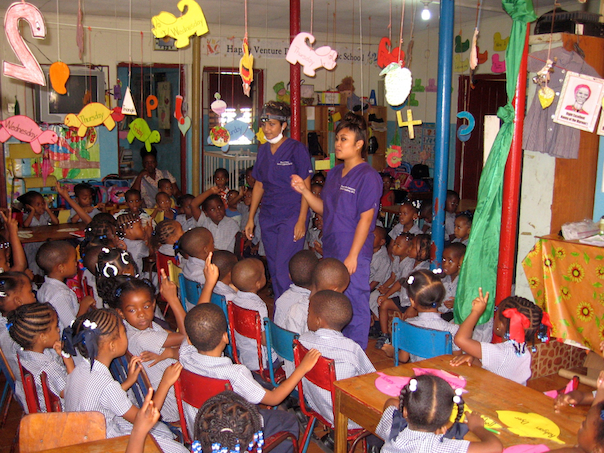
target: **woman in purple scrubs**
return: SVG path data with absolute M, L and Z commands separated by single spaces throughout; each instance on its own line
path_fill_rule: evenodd
M 345 335 L 358 343 L 364 350 L 367 346 L 370 323 L 369 297 L 370 293 L 369 281 L 370 265 L 373 252 L 373 232 L 383 186 L 380 174 L 364 161 L 367 145 L 367 132 L 365 120 L 349 111 L 336 128 L 335 156 L 344 162 L 328 172 L 325 184 L 320 199 L 315 197 L 300 177 L 292 176 L 292 187 L 300 193 L 314 211 L 323 215 L 323 247 L 324 257 L 331 257 L 339 259 L 345 264 L 351 275 L 351 281 L 345 293 L 350 299 L 353 310 L 353 318 L 343 331 Z
M 259 216 L 262 238 L 265 248 L 269 271 L 271 276 L 275 300 L 288 289 L 291 283 L 289 276 L 289 262 L 293 255 L 303 249 L 307 226 L 308 204 L 301 195 L 291 188 L 290 179 L 293 175 L 298 176 L 306 188 L 310 190 L 310 180 L 312 173 L 310 155 L 306 147 L 301 143 L 284 135 L 291 112 L 287 104 L 272 101 L 264 105 L 260 118 L 261 127 L 268 142 L 259 147 L 256 161 L 252 174 L 256 181 L 253 189 L 248 222 L 245 227 L 246 236 L 251 240 L 254 229 L 254 217 L 262 200 Z

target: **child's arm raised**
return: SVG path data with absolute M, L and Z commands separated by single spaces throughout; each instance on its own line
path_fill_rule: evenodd
M 482 357 L 482 348 L 480 342 L 472 339 L 473 330 L 479 319 L 486 309 L 489 296 L 488 292 L 483 296 L 482 288 L 479 288 L 479 296 L 473 300 L 471 312 L 461 325 L 454 339 L 456 345 L 467 354 L 469 354 L 476 358 L 481 359 Z
M 81 219 L 84 223 L 88 224 L 92 219 L 88 213 L 76 202 L 71 198 L 67 189 L 63 187 L 57 181 L 55 188 L 57 193 L 62 196 L 65 200 L 76 213 L 76 214 L 72 219 L 71 223 L 77 223 Z
M 177 295 L 177 288 L 174 282 L 172 282 L 166 274 L 164 269 L 160 269 L 161 287 L 160 293 L 172 309 L 174 314 L 179 332 L 186 337 L 186 330 L 184 324 L 186 313 Z
M 145 440 L 146 436 L 152 427 L 156 424 L 160 417 L 160 412 L 154 404 L 152 400 L 153 392 L 153 388 L 150 387 L 147 394 L 143 405 L 137 412 L 134 421 L 131 433 L 125 453 L 143 453 Z
M 220 193 L 220 189 L 216 186 L 214 186 L 204 192 L 193 199 L 191 203 L 192 214 L 196 221 L 198 221 L 201 214 L 201 210 L 200 205 L 211 195 Z
M 213 291 L 214 288 L 218 280 L 219 275 L 219 271 L 216 265 L 211 262 L 213 254 L 211 251 L 205 261 L 204 274 L 205 279 L 205 283 L 197 303 L 210 303 Z
M 481 442 L 471 442 L 467 453 L 499 453 L 503 451 L 503 446 L 500 440 L 496 436 L 495 434 L 490 432 L 484 428 L 484 421 L 479 414 L 466 412 L 468 429 L 479 438 Z
M 11 252 L 13 261 L 13 265 L 10 270 L 15 271 L 24 272 L 27 268 L 27 261 L 23 247 L 18 235 L 18 221 L 12 217 L 9 210 L 7 218 L 0 210 L 0 214 L 5 225 L 9 235 L 8 239 L 11 247 Z

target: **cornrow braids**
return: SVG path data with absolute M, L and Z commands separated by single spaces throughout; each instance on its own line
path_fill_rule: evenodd
M 162 221 L 158 223 L 155 229 L 155 236 L 160 244 L 166 244 L 170 236 L 171 236 L 175 233 L 176 229 L 179 224 L 176 220 L 167 219 Z
M 514 346 L 517 354 L 519 355 L 525 352 L 526 343 L 530 340 L 532 343 L 532 350 L 535 351 L 535 338 L 540 329 L 543 316 L 543 312 L 541 308 L 532 302 L 525 298 L 517 296 L 510 296 L 503 300 L 498 307 L 499 318 L 502 322 L 505 328 L 504 339 L 509 339 L 510 323 L 510 319 L 502 314 L 506 309 L 517 309 L 519 313 L 525 316 L 529 321 L 529 327 L 525 329 L 525 343 L 520 343 L 514 342 Z
M 29 279 L 25 273 L 14 271 L 8 271 L 0 274 L 0 308 L 4 308 L 3 307 L 5 300 L 9 298 L 12 293 L 19 290 L 26 281 L 29 283 Z
M 123 327 L 121 319 L 117 312 L 112 309 L 103 308 L 88 312 L 75 319 L 71 326 L 65 328 L 63 332 L 64 351 L 72 355 L 78 353 L 85 358 L 89 359 L 91 363 L 91 370 L 98 353 L 99 344 L 103 341 L 110 340 L 120 335 L 119 334 L 120 324 Z
M 49 303 L 45 303 L 35 302 L 31 304 L 22 305 L 8 314 L 7 328 L 12 339 L 20 346 L 24 349 L 31 349 L 34 345 L 37 336 L 48 331 L 54 319 L 55 327 L 58 322 L 58 318 L 55 308 Z
M 214 444 L 219 444 L 221 448 L 226 448 L 230 451 L 234 451 L 239 444 L 244 452 L 246 448 L 251 449 L 258 436 L 262 439 L 262 420 L 256 405 L 251 404 L 242 397 L 229 389 L 205 401 L 199 410 L 194 423 L 194 437 L 201 447 L 203 452 L 210 453 Z M 261 448 L 259 440 L 258 445 Z
M 118 216 L 117 219 L 118 228 L 117 231 L 118 235 L 122 236 L 124 233 L 124 229 L 131 228 L 134 223 L 140 221 L 140 215 L 133 213 L 125 213 Z
M 426 308 L 438 308 L 444 299 L 446 292 L 441 280 L 440 275 L 428 270 L 419 270 L 411 273 L 408 278 L 403 280 L 402 284 L 405 288 L 409 296 L 419 305 Z
M 115 235 L 117 226 L 117 222 L 111 214 L 105 213 L 100 213 L 93 217 L 92 221 L 86 226 L 85 233 L 85 239 L 86 243 L 91 243 L 94 245 L 101 245 L 106 246 Z
M 399 399 L 401 414 L 406 407 L 407 411 L 407 420 L 411 429 L 434 432 L 445 425 L 449 419 L 453 408 L 455 393 L 449 384 L 443 379 L 439 377 L 430 375 L 423 375 L 419 376 L 414 376 L 410 381 L 401 391 Z M 461 396 L 458 405 L 458 409 L 462 409 L 458 414 L 463 414 L 463 401 L 462 403 Z

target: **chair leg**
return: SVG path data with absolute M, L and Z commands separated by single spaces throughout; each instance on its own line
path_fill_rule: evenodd
M 12 401 L 13 395 L 12 389 L 6 387 L 3 394 L 2 399 L 4 406 L 0 405 L 3 409 L 2 414 L 0 421 L 0 428 L 3 428 L 6 422 L 7 416 L 9 411 L 10 405 Z M 4 398 L 6 394 L 6 399 Z
M 367 443 L 366 438 L 371 434 L 370 432 L 365 430 L 354 439 L 350 448 L 347 453 L 354 453 L 354 452 L 359 441 L 362 441 L 363 449 L 363 453 L 367 453 Z
M 300 453 L 306 453 L 312 436 L 317 419 L 315 417 L 311 417 L 311 419 L 309 420 L 306 428 L 302 438 L 300 442 L 300 445 L 302 445 L 302 449 Z

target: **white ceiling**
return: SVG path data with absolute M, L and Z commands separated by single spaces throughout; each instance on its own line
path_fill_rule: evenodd
M 337 33 L 344 33 L 348 30 L 355 30 L 355 36 L 359 34 L 359 15 L 365 18 L 362 24 L 363 36 L 383 36 L 387 34 L 387 28 L 390 21 L 390 5 L 392 5 L 392 33 L 395 37 L 400 28 L 402 0 L 315 0 L 314 5 L 313 31 L 323 33 L 327 31 L 332 34 L 334 26 L 334 8 L 337 7 L 335 28 Z M 85 25 L 94 26 L 94 22 L 86 19 L 92 16 L 128 17 L 131 9 L 133 19 L 148 19 L 164 10 L 177 14 L 177 0 L 81 0 Z M 281 29 L 289 29 L 289 0 L 248 0 L 248 27 L 272 28 Z M 210 26 L 218 24 L 237 26 L 244 26 L 244 0 L 197 0 L 202 8 Z M 456 0 L 455 5 L 455 23 L 474 22 L 476 17 L 477 0 Z M 425 24 L 419 17 L 423 5 L 421 0 L 407 0 L 406 4 L 404 29 L 405 35 L 409 33 L 414 9 L 417 17 L 416 27 Z M 57 0 L 28 0 L 34 4 L 47 16 L 49 21 L 54 22 L 57 9 Z M 500 0 L 483 0 L 482 19 L 503 14 Z M 306 31 L 310 29 L 311 19 L 311 0 L 301 0 L 301 28 Z M 77 14 L 78 0 L 60 0 L 60 14 Z M 429 7 L 432 13 L 431 25 L 437 26 L 439 0 L 430 2 Z M 566 0 L 559 2 L 566 10 L 577 10 L 582 8 L 576 0 Z M 0 7 L 3 11 L 14 1 L 0 0 Z M 545 2 L 541 0 L 542 11 L 548 11 L 551 7 L 542 8 Z M 535 7 L 539 7 L 539 0 L 534 0 Z

